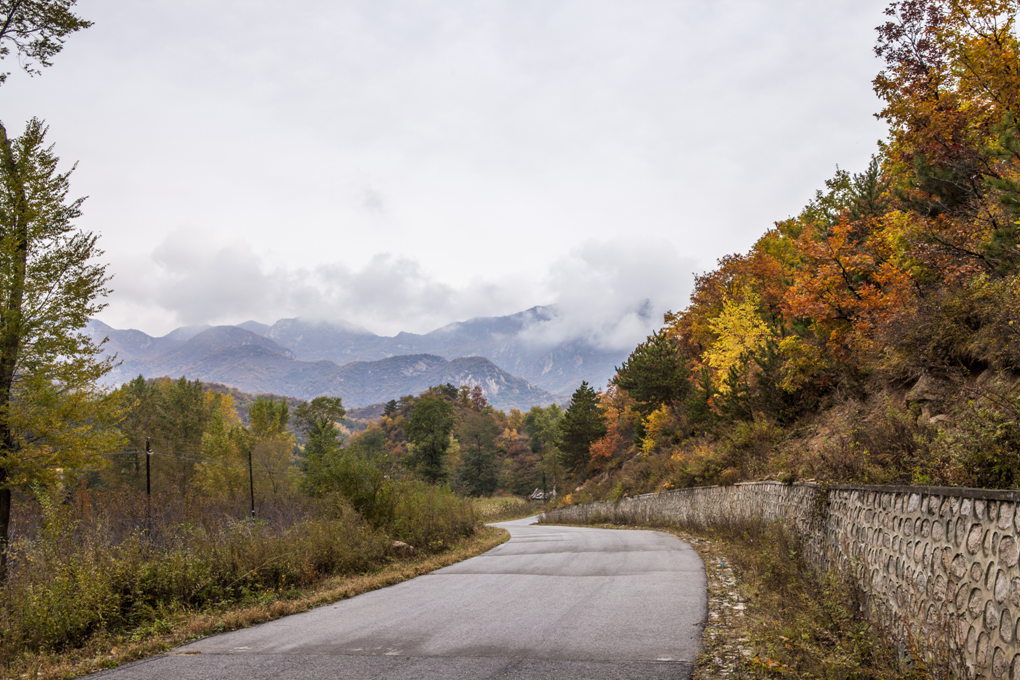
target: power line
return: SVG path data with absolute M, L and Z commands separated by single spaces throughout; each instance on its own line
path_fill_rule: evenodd
M 209 458 L 179 454 L 175 454 L 158 452 L 152 452 L 152 455 L 165 457 L 169 457 L 178 459 L 224 466 L 229 467 L 245 467 L 244 463 L 233 463 Z
M 151 533 L 151 462 L 152 456 L 158 456 L 214 465 L 232 468 L 242 468 L 247 467 L 249 480 L 250 508 L 250 514 L 253 519 L 256 515 L 254 486 L 253 451 L 249 447 L 247 451 L 247 465 L 204 457 L 184 454 L 157 452 L 151 450 L 150 439 L 146 437 L 146 448 L 145 452 L 132 451 L 107 452 L 106 455 L 145 455 L 147 519 L 148 532 Z
M 147 455 L 151 455 L 213 464 L 234 467 L 246 467 L 246 463 L 233 463 L 206 457 L 181 454 L 152 451 Z M 146 451 L 119 451 L 117 452 L 107 452 L 102 455 L 146 455 Z

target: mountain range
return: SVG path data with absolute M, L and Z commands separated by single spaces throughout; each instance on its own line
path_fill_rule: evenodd
M 479 385 L 491 403 L 500 408 L 523 408 L 565 400 L 583 379 L 597 386 L 604 385 L 627 352 L 607 350 L 579 338 L 560 342 L 536 342 L 534 331 L 557 319 L 555 308 L 536 307 L 513 315 L 477 318 L 444 326 L 427 334 L 402 333 L 385 337 L 348 323 L 285 318 L 270 325 L 252 321 L 232 326 L 195 326 L 179 328 L 158 338 L 139 331 L 115 329 L 95 319 L 89 322 L 89 332 L 96 341 L 107 340 L 102 350 L 119 362 L 105 381 L 114 386 L 135 377 L 180 376 L 231 385 L 247 392 L 284 394 L 304 399 L 322 395 L 340 396 L 349 407 L 364 406 L 420 392 L 435 384 Z

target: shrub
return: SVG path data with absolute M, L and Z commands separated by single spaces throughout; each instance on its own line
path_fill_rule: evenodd
M 955 414 L 951 422 L 940 431 L 933 445 L 935 456 L 948 461 L 950 482 L 958 485 L 989 488 L 1020 488 L 1020 398 L 1012 394 L 998 394 L 987 392 L 970 400 Z
M 43 518 L 34 538 L 23 538 L 12 545 L 10 578 L 0 589 L 0 665 L 8 664 L 24 650 L 62 651 L 83 644 L 94 634 L 150 631 L 174 613 L 275 597 L 294 588 L 308 586 L 328 576 L 364 572 L 388 562 L 392 538 L 398 538 L 427 551 L 436 551 L 473 532 L 477 521 L 470 504 L 450 492 L 417 482 L 395 483 L 392 505 L 385 527 L 376 527 L 365 519 L 339 494 L 321 500 L 315 516 L 303 515 L 282 525 L 263 520 L 211 520 L 197 509 L 192 520 L 156 526 L 151 534 L 139 530 L 120 537 L 106 518 L 86 523 L 74 516 L 74 505 L 56 503 L 42 495 L 39 500 Z
M 456 495 L 448 489 L 434 486 L 415 480 L 396 482 L 393 516 L 386 529 L 392 537 L 410 544 L 418 549 L 430 552 L 441 550 L 460 537 L 471 535 L 477 526 L 478 520 L 471 502 Z

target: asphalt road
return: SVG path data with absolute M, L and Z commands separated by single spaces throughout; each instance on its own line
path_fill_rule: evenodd
M 335 680 L 385 680 L 553 678 L 565 680 L 688 678 L 697 652 L 706 609 L 704 570 L 699 557 L 688 545 L 666 533 L 534 525 L 530 519 L 499 524 L 511 531 L 511 540 L 485 554 L 412 580 L 300 614 L 194 642 L 163 655 L 90 676 L 107 680 Z

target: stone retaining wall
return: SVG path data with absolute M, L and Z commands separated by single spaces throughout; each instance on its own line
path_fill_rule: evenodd
M 868 617 L 899 643 L 931 662 L 948 665 L 956 678 L 1020 680 L 1020 572 L 1018 546 L 1020 530 L 1020 492 L 927 487 L 832 486 L 760 482 L 724 487 L 692 488 L 564 508 L 544 514 L 543 521 L 581 523 L 599 522 L 709 526 L 738 522 L 779 521 L 799 537 L 810 562 L 821 569 L 833 569 L 850 578 L 863 594 Z

